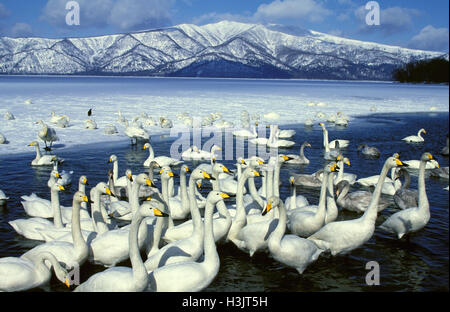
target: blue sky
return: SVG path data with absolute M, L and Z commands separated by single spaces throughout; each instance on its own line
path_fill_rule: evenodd
M 253 23 L 276 23 L 286 25 L 292 25 L 353 39 L 376 42 L 412 48 L 449 52 L 449 0 L 422 1 L 418 0 L 377 1 L 381 9 L 379 26 L 367 26 L 364 18 L 368 12 L 364 7 L 368 1 L 350 0 L 230 0 L 223 1 L 211 0 L 77 0 L 80 6 L 80 26 L 70 26 L 66 25 L 66 16 L 69 11 L 64 8 L 68 0 L 0 0 L 0 36 L 22 37 L 31 36 L 56 38 L 92 36 L 126 32 L 187 23 L 201 25 L 222 20 L 230 20 Z

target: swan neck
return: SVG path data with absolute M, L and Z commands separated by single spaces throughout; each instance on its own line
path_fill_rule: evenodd
M 426 161 L 422 160 L 421 161 L 419 167 L 418 188 L 418 193 L 419 209 L 424 210 L 428 210 L 429 208 L 429 204 L 426 192 L 425 183 L 425 175 Z
M 328 184 L 328 178 L 329 174 L 327 170 L 324 170 L 323 175 L 321 188 L 320 192 L 318 208 L 317 210 L 316 217 L 325 218 L 326 210 L 326 199 Z
M 94 202 L 91 207 L 93 210 L 91 211 L 93 223 L 94 223 L 94 227 L 98 233 L 98 234 L 102 234 L 108 231 L 109 229 L 104 221 L 100 206 L 101 204 L 100 202 L 101 192 L 95 188 L 94 187 L 92 194 L 93 192 L 93 200 Z
M 114 181 L 117 181 L 118 179 L 118 162 L 117 160 L 113 162 L 113 177 Z
M 171 179 L 162 179 L 162 193 L 163 199 L 165 202 L 168 208 L 169 212 L 168 223 L 168 227 L 170 227 L 170 228 L 174 226 L 173 220 L 171 216 L 171 210 L 169 202 L 169 180 Z
M 182 172 L 180 175 L 180 192 L 181 200 L 183 207 L 184 208 L 189 209 L 189 203 L 187 190 L 186 181 L 186 172 Z
M 82 235 L 80 221 L 80 212 L 81 206 L 79 201 L 73 200 L 72 223 L 72 236 L 74 248 L 79 251 L 79 260 L 84 259 L 87 257 L 88 253 L 88 247 Z
M 204 259 L 204 263 L 210 263 L 218 260 L 218 256 L 216 247 L 215 242 L 213 228 L 213 212 L 214 206 L 208 199 L 205 206 L 204 225 L 204 252 L 205 254 Z
M 250 177 L 248 180 L 248 185 L 250 194 L 253 200 L 257 202 L 260 205 L 261 209 L 264 205 L 264 202 L 262 198 L 259 196 L 255 183 L 255 179 L 254 177 Z
M 190 210 L 192 220 L 194 229 L 193 234 L 197 233 L 203 235 L 203 226 L 200 213 L 198 208 L 197 201 L 195 197 L 195 182 L 193 177 L 192 174 L 189 180 L 189 184 Z
M 274 174 L 273 191 L 273 195 L 279 197 L 280 193 L 279 192 L 279 187 L 280 175 L 281 167 L 282 163 L 277 161 Z
M 39 146 L 40 145 L 36 145 L 35 147 L 36 153 L 36 159 L 39 160 L 42 156 Z
M 279 220 L 277 226 L 270 236 L 269 238 L 269 242 L 271 246 L 271 247 L 275 245 L 275 246 L 280 247 L 280 244 L 286 230 L 286 224 L 287 218 L 286 213 L 286 209 L 283 202 L 280 199 L 278 207 L 279 211 Z
M 327 215 L 325 222 L 327 223 L 329 219 L 328 218 L 330 217 L 335 218 L 333 217 L 338 215 L 338 210 L 335 199 L 334 194 L 334 179 L 335 173 L 330 173 L 328 177 L 328 185 L 327 200 L 326 217 Z
M 138 237 L 140 226 L 144 218 L 141 214 L 137 211 L 133 217 L 131 224 L 129 235 L 129 252 L 133 273 L 133 279 L 135 290 L 139 290 L 144 289 L 148 282 L 148 275 L 147 271 L 140 254 L 138 243 Z
M 267 188 L 266 197 L 267 199 L 274 195 L 273 191 L 274 187 L 273 182 L 274 176 L 274 172 L 273 168 L 270 168 L 269 166 L 268 171 L 267 183 Z
M 59 199 L 59 195 L 58 191 L 54 190 L 51 190 L 51 204 L 53 212 L 53 220 L 54 224 L 57 228 L 61 228 L 65 227 L 63 225 L 61 213 L 60 203 Z
M 387 163 L 385 163 L 380 174 L 379 178 L 374 191 L 372 195 L 372 198 L 368 207 L 361 218 L 364 221 L 369 221 L 369 222 L 374 224 L 376 220 L 378 211 L 378 203 L 380 198 L 383 185 L 384 182 L 386 177 L 389 170 Z

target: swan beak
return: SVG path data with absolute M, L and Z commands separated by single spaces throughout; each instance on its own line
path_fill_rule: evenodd
M 190 169 L 187 167 L 185 167 L 185 170 L 186 172 L 190 172 Z
M 348 160 L 344 163 L 347 164 L 349 166 L 351 166 L 351 164 L 349 160 Z
M 65 188 L 61 185 L 58 186 L 58 187 L 61 191 L 65 191 Z
M 153 212 L 155 216 L 160 217 L 169 217 L 169 215 L 156 208 L 153 208 Z
M 291 186 L 294 186 L 295 184 L 295 180 L 293 179 L 288 180 L 290 181 Z
M 153 185 L 150 179 L 146 179 L 146 182 L 147 186 L 152 186 Z
M 430 160 L 433 160 L 434 158 L 432 154 L 429 154 L 427 155 Z
M 55 177 L 60 179 L 61 177 L 61 175 L 57 172 L 56 171 Z
M 169 177 L 174 177 L 174 176 L 173 172 L 168 172 Z
M 255 170 L 254 172 L 253 170 L 254 176 L 259 177 L 261 176 L 259 172 Z
M 336 161 L 340 161 L 344 158 L 340 155 L 338 155 L 336 159 Z
M 116 197 L 111 191 L 111 189 L 107 188 L 106 189 L 106 194 L 111 196 Z
M 259 165 L 263 165 L 264 163 L 265 162 L 261 160 L 257 160 L 257 162 Z
M 407 168 L 408 165 L 404 163 L 397 158 L 396 157 L 395 161 L 398 167 L 399 166 L 406 166 Z
M 199 182 L 197 182 L 197 186 L 200 190 L 202 186 L 203 185 Z
M 69 288 L 70 288 L 70 282 L 68 278 L 66 278 L 64 282 L 65 285 Z
M 110 157 L 107 162 L 107 163 L 111 163 L 112 161 L 112 159 Z
M 426 130 L 424 130 L 423 133 L 426 134 L 427 134 Z
M 221 193 L 220 195 L 223 199 L 230 198 L 230 196 L 229 195 L 225 193 Z
M 86 202 L 90 202 L 87 196 L 85 194 L 82 198 L 83 201 Z
M 263 217 L 264 216 L 272 209 L 272 204 L 270 203 L 268 203 L 262 213 Z
M 223 166 L 222 170 L 223 168 L 223 172 L 231 174 L 231 173 L 227 167 Z
M 144 145 L 143 148 L 143 150 L 146 150 L 147 149 L 147 145 Z
M 203 172 L 203 178 L 208 179 L 212 179 L 212 178 L 207 172 Z
M 146 199 L 146 201 L 151 201 L 152 200 L 152 196 L 148 196 Z
M 132 182 L 133 182 L 133 179 L 132 174 L 128 174 L 130 175 L 127 175 L 128 179 Z
M 164 171 L 164 169 L 161 169 L 159 172 L 159 174 L 162 174 Z
M 88 182 L 86 177 L 83 181 L 84 184 L 87 185 L 88 185 Z
M 244 159 L 242 159 L 241 162 L 242 165 L 245 165 L 246 163 Z

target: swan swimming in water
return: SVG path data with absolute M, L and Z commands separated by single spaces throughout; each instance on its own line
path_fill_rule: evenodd
M 34 160 L 31 163 L 32 166 L 53 166 L 55 161 L 59 162 L 60 164 L 64 160 L 59 158 L 55 155 L 42 155 L 39 147 L 39 143 L 36 141 L 34 141 L 27 145 L 30 146 L 34 146 L 36 150 L 36 156 Z
M 421 134 L 423 134 L 421 133 L 427 134 L 426 130 L 422 128 L 422 129 L 419 130 L 416 136 L 409 136 L 402 139 L 403 141 L 410 142 L 424 142 L 424 139 Z

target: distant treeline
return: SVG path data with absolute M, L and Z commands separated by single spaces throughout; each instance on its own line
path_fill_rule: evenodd
M 393 75 L 394 80 L 401 82 L 405 82 L 420 83 L 424 82 L 427 83 L 449 83 L 449 61 L 443 58 L 437 58 L 433 59 L 413 62 L 407 64 L 401 68 L 394 70 Z

